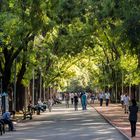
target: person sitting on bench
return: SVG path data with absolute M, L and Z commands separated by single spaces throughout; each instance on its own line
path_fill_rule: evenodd
M 43 103 L 40 98 L 39 98 L 37 106 L 37 108 L 40 112 L 40 110 L 44 112 L 45 111 L 43 107 Z
M 15 131 L 13 123 L 11 119 L 11 115 L 15 116 L 13 115 L 15 115 L 15 111 L 12 111 L 8 112 L 8 111 L 4 113 L 3 112 L 2 119 L 6 125 L 7 123 L 9 127 L 9 131 Z

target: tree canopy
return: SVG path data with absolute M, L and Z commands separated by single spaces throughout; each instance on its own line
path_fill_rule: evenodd
M 69 90 L 76 91 L 76 87 L 78 90 L 100 88 L 104 89 L 108 87 L 115 91 L 116 89 L 121 90 L 120 86 L 122 82 L 126 87 L 130 84 L 135 85 L 139 85 L 140 81 L 140 23 L 140 5 L 139 0 L 125 0 L 121 1 L 115 0 L 87 0 L 89 1 L 81 0 L 76 1 L 74 0 L 49 0 L 45 1 L 41 0 L 27 0 L 29 1 L 21 0 L 17 1 L 13 0 L 1 0 L 0 5 L 0 71 L 2 75 L 2 81 L 3 91 L 8 91 L 8 87 L 14 83 L 15 65 L 16 64 L 17 85 L 29 86 L 32 77 L 31 73 L 34 68 L 35 72 L 35 78 L 37 79 L 40 73 L 43 78 L 43 82 L 47 87 L 52 86 L 57 83 L 59 90 Z

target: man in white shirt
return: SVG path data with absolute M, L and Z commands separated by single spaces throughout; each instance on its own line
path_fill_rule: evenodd
M 53 104 L 53 101 L 50 97 L 48 101 L 48 106 L 49 112 L 51 112 Z
M 103 102 L 104 94 L 102 92 L 100 93 L 99 94 L 100 106 L 102 106 Z
M 120 97 L 122 108 L 124 108 L 124 96 L 126 96 L 122 93 Z
M 105 93 L 106 105 L 107 106 L 108 106 L 110 98 L 110 94 L 111 93 L 107 92 Z
M 124 109 L 125 113 L 128 113 L 129 101 L 130 99 L 128 95 L 126 93 L 123 99 L 124 103 Z
M 43 106 L 43 103 L 39 97 L 38 104 L 39 106 Z
M 37 106 L 38 110 L 40 111 L 40 110 L 44 112 L 45 111 L 43 107 L 43 103 L 40 98 L 39 98 Z

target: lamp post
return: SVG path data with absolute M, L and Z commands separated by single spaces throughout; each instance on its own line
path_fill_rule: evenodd
M 0 71 L 0 86 L 1 84 L 0 88 L 1 90 L 0 95 L 1 93 L 0 100 L 0 107 L 2 107 L 2 74 Z M 2 108 L 0 109 L 2 112 Z
M 33 68 L 32 74 L 33 78 L 32 83 L 33 81 L 32 88 L 32 102 L 34 106 L 34 92 L 35 80 L 34 74 L 34 70 Z
M 43 98 L 44 102 L 46 100 L 45 96 L 46 98 L 46 93 L 45 86 L 45 82 L 44 84 L 44 91 L 43 96 L 44 100 Z
M 0 71 L 0 83 L 1 87 L 0 85 L 1 92 L 0 92 L 2 95 L 2 73 Z
M 14 110 L 16 110 L 16 80 L 17 82 L 16 75 L 16 71 L 17 61 L 17 57 L 15 60 L 15 64 L 14 77 L 14 96 L 13 100 L 14 98 L 13 103 L 14 103 L 13 106 Z
M 122 95 L 124 91 L 123 90 L 124 84 L 123 86 L 124 77 L 124 73 L 122 69 Z
M 40 71 L 40 82 L 39 86 L 40 84 L 39 95 L 40 100 L 42 97 L 42 81 L 41 70 Z

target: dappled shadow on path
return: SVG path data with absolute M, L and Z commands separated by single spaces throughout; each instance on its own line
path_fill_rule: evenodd
M 106 121 L 102 119 L 102 117 L 98 115 L 94 109 L 90 108 L 88 110 L 84 111 L 80 110 L 78 111 L 74 111 L 72 107 L 68 109 L 58 109 L 55 111 L 48 114 L 46 113 L 42 114 L 39 118 L 35 118 L 34 120 L 27 123 L 22 123 L 18 124 L 17 129 L 18 127 L 18 131 L 13 133 L 8 133 L 7 136 L 2 136 L 3 140 L 11 139 L 18 140 L 78 140 L 76 139 L 85 140 L 118 140 L 119 137 L 123 140 L 127 139 L 121 135 L 118 131 L 116 131 L 114 127 L 110 127 L 110 126 Z
M 129 114 L 125 114 L 124 112 L 124 108 L 123 110 L 120 104 L 110 104 L 107 108 L 106 106 L 100 107 L 96 105 L 98 104 L 92 106 L 95 107 L 96 110 L 107 120 L 117 128 L 125 135 L 126 135 L 130 138 L 128 139 L 131 139 L 131 135 L 130 124 L 128 118 Z M 134 140 L 140 140 L 140 118 L 139 116 L 137 127 L 137 136 L 132 139 Z M 138 113 L 140 117 L 140 111 L 139 113 Z

